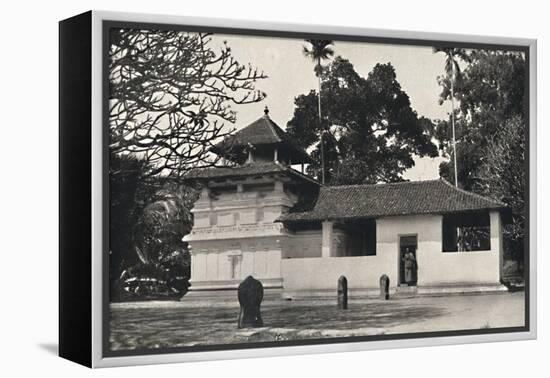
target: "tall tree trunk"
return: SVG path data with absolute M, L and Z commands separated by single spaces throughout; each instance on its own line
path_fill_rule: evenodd
M 454 92 L 455 69 L 455 65 L 453 60 L 451 56 L 452 75 L 451 80 L 451 99 L 452 111 L 451 115 L 452 129 L 452 141 L 453 149 L 454 171 L 454 179 L 455 187 L 458 187 L 457 160 L 456 146 L 455 123 L 455 115 Z M 458 250 L 463 252 L 464 248 L 463 243 L 461 236 L 461 231 L 460 227 L 457 227 L 457 240 L 459 241 Z
M 457 161 L 456 143 L 455 128 L 455 114 L 454 95 L 454 91 L 455 69 L 455 65 L 451 58 L 452 71 L 451 84 L 451 99 L 452 111 L 451 115 L 452 129 L 452 140 L 453 148 L 454 170 L 454 175 L 455 187 L 458 187 Z
M 321 158 L 322 180 L 322 184 L 325 184 L 325 169 L 324 146 L 324 129 L 322 124 L 321 105 L 321 71 L 320 73 L 321 65 L 320 57 L 318 60 L 318 70 L 317 74 L 318 80 L 318 110 L 319 124 L 320 134 L 321 154 Z

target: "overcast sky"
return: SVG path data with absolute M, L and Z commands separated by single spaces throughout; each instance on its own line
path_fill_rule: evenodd
M 302 55 L 302 46 L 307 43 L 300 39 L 222 35 L 213 36 L 213 44 L 220 44 L 226 40 L 238 62 L 245 64 L 250 63 L 266 74 L 269 78 L 257 81 L 256 88 L 266 93 L 267 97 L 264 101 L 254 104 L 234 106 L 237 113 L 236 129 L 242 128 L 263 115 L 263 110 L 266 105 L 270 108 L 270 117 L 284 129 L 294 113 L 294 98 L 299 95 L 308 93 L 311 89 L 317 89 L 317 80 L 313 71 L 313 63 Z M 335 41 L 334 47 L 335 53 L 349 60 L 361 76 L 366 77 L 376 63 L 391 63 L 395 68 L 398 81 L 405 92 L 409 95 L 412 107 L 420 115 L 433 119 L 445 119 L 450 111 L 450 103 L 439 105 L 438 101 L 440 89 L 437 83 L 437 76 L 443 74 L 444 58 L 442 54 L 434 54 L 431 47 L 379 44 L 356 42 L 343 42 Z M 405 172 L 405 178 L 412 180 L 425 180 L 439 178 L 438 169 L 441 158 L 416 158 L 416 166 Z

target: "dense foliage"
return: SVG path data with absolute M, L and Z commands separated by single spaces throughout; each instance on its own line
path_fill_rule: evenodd
M 525 137 L 526 124 L 525 120 L 526 98 L 526 65 L 523 53 L 485 50 L 470 50 L 467 55 L 467 59 L 462 61 L 464 68 L 454 87 L 455 96 L 459 104 L 456 114 L 456 123 L 458 170 L 458 182 L 461 187 L 502 201 L 512 208 L 512 223 L 504 228 L 506 254 L 521 262 L 523 254 L 525 215 L 526 162 Z M 445 155 L 451 156 L 451 144 L 450 121 L 444 120 L 438 124 L 436 136 Z M 441 76 L 439 80 L 442 90 L 440 101 L 449 100 L 450 93 L 449 76 Z M 453 174 L 453 166 L 451 162 L 443 162 L 440 167 L 440 174 L 450 180 Z
M 151 169 L 147 163 L 134 157 L 111 155 L 110 164 L 110 264 L 111 300 L 173 295 L 178 296 L 185 293 L 190 275 L 190 259 L 187 247 L 182 241 L 183 236 L 191 230 L 192 218 L 190 210 L 198 192 L 192 188 L 178 184 L 171 179 L 148 176 Z
M 412 109 L 409 97 L 402 89 L 396 77 L 395 70 L 391 64 L 377 64 L 366 79 L 360 76 L 349 61 L 337 56 L 333 62 L 322 70 L 322 102 L 323 114 L 321 127 L 316 117 L 317 95 L 314 91 L 296 98 L 294 116 L 288 123 L 287 130 L 303 148 L 313 147 L 312 155 L 316 162 L 309 167 L 309 173 L 318 177 L 321 164 L 319 148 L 319 127 L 330 130 L 325 137 L 325 163 L 327 167 L 327 183 L 332 184 L 353 184 L 400 181 L 403 172 L 414 165 L 413 155 L 437 157 L 437 148 L 431 139 L 434 124 L 428 119 L 420 116 Z

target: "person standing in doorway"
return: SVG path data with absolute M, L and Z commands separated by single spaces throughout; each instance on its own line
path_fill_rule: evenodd
M 415 257 L 411 250 L 407 246 L 405 253 L 403 257 L 404 267 L 405 283 L 409 286 L 416 284 L 417 269 L 417 265 Z

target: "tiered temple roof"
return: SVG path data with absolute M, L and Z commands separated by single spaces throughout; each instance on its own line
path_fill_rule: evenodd
M 275 123 L 269 116 L 269 111 L 266 106 L 264 115 L 246 127 L 227 137 L 221 142 L 212 147 L 211 151 L 230 160 L 241 162 L 243 155 L 245 158 L 250 147 L 258 153 L 277 150 L 278 160 L 293 164 L 311 163 L 312 159 L 303 148 L 302 148 Z
M 275 176 L 290 178 L 294 182 L 311 184 L 315 186 L 320 185 L 316 180 L 292 168 L 291 165 L 309 163 L 313 161 L 306 151 L 296 144 L 269 116 L 269 112 L 266 106 L 263 116 L 246 127 L 227 137 L 221 142 L 214 146 L 211 151 L 232 162 L 231 165 L 219 167 L 197 168 L 192 170 L 186 174 L 185 179 L 203 181 L 218 180 L 244 179 L 248 177 Z

